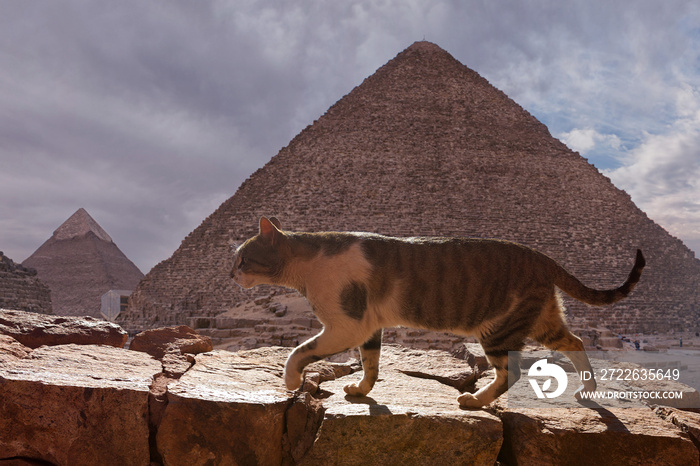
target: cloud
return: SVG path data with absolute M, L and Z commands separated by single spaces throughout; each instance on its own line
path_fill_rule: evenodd
M 643 143 L 626 154 L 624 165 L 607 173 L 614 183 L 628 192 L 634 201 L 656 221 L 663 226 L 672 234 L 683 239 L 694 251 L 700 251 L 700 90 L 687 85 L 677 89 L 676 103 L 678 118 L 667 131 L 661 134 L 646 134 Z
M 599 146 L 606 146 L 617 151 L 620 148 L 621 142 L 619 137 L 613 134 L 605 135 L 599 133 L 590 127 L 585 129 L 574 129 L 559 136 L 560 140 L 573 150 L 583 153 L 590 151 Z
M 628 167 L 632 175 L 618 178 L 637 192 L 661 192 L 666 200 L 677 194 L 676 209 L 694 190 L 674 183 L 683 177 L 690 163 L 682 154 L 692 149 L 692 131 L 679 120 L 694 122 L 695 101 L 678 90 L 697 89 L 700 42 L 696 27 L 700 19 L 700 6 L 694 0 L 640 0 L 633 9 L 621 2 L 586 1 L 561 4 L 510 0 L 465 2 L 404 0 L 341 2 L 254 0 L 198 2 L 125 0 L 108 4 L 68 0 L 58 3 L 8 2 L 0 20 L 0 248 L 15 260 L 23 260 L 79 207 L 85 207 L 144 272 L 173 253 L 185 236 L 237 189 L 241 182 L 346 93 L 412 42 L 425 38 L 433 41 L 492 82 L 601 168 Z M 658 140 L 678 149 L 665 167 L 650 167 L 644 152 Z M 673 175 L 675 164 L 682 164 L 681 174 Z

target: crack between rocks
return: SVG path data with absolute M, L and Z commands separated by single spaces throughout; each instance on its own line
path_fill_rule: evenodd
M 56 464 L 49 461 L 23 456 L 12 456 L 14 457 L 0 458 L 0 465 L 6 462 L 14 461 L 20 462 L 23 464 L 34 466 L 57 466 Z
M 313 446 L 323 423 L 324 416 L 326 409 L 322 402 L 307 392 L 296 392 L 293 398 L 289 401 L 284 413 L 282 443 L 282 465 L 289 466 L 299 463 Z
M 689 432 L 687 426 L 682 425 L 680 420 L 672 419 L 670 420 L 661 413 L 660 413 L 658 408 L 664 408 L 664 406 L 657 405 L 653 407 L 651 405 L 650 408 L 655 415 L 661 419 L 673 425 L 679 429 L 694 445 L 700 454 L 700 439 L 698 439 L 693 435 Z
M 149 431 L 149 436 L 148 440 L 150 461 L 152 465 L 162 465 L 163 461 L 162 457 L 158 449 L 157 440 L 158 431 L 168 405 L 168 386 L 171 382 L 175 382 L 189 371 L 196 363 L 196 359 L 194 356 L 190 365 L 183 373 L 175 377 L 170 373 L 161 359 L 161 372 L 154 374 L 152 382 L 149 386 L 148 399 L 148 404 L 147 423 Z

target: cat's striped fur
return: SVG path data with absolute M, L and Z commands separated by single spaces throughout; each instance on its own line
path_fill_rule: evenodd
M 635 264 L 626 282 L 617 289 L 601 291 L 588 288 L 549 257 L 524 246 L 505 241 L 459 238 L 397 238 L 365 233 L 303 233 L 282 231 L 278 219 L 260 219 L 260 232 L 237 249 L 231 277 L 242 287 L 247 288 L 260 284 L 282 285 L 296 289 L 306 297 L 324 328 L 320 333 L 295 349 L 288 358 L 285 369 L 285 383 L 290 390 L 298 388 L 302 380 L 302 371 L 307 364 L 353 347 L 360 347 L 364 375 L 359 384 L 346 385 L 345 390 L 350 395 L 366 395 L 377 381 L 382 327 L 409 326 L 476 336 L 496 371 L 495 380 L 474 394 L 464 393 L 458 399 L 463 407 L 480 407 L 491 402 L 508 389 L 508 351 L 520 351 L 527 336 L 550 348 L 567 354 L 579 372 L 592 370 L 581 341 L 567 329 L 557 287 L 578 300 L 595 305 L 611 304 L 627 296 L 638 281 L 645 263 L 642 253 L 638 250 Z M 519 377 L 519 367 L 510 367 L 511 383 Z M 595 380 L 590 379 L 581 389 L 595 391 Z

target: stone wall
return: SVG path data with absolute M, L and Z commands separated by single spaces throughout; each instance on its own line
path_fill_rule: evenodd
M 583 458 L 595 464 L 645 464 L 678 465 L 698 464 L 700 414 L 671 407 L 652 407 L 641 404 L 633 408 L 592 409 L 588 408 L 538 410 L 510 409 L 500 400 L 487 409 L 460 410 L 456 399 L 461 391 L 475 389 L 493 374 L 477 370 L 474 364 L 440 351 L 417 351 L 395 346 L 384 347 L 380 365 L 382 374 L 370 397 L 347 397 L 342 386 L 359 380 L 357 360 L 340 363 L 319 362 L 308 368 L 303 391 L 287 392 L 282 383 L 282 368 L 289 349 L 269 348 L 238 352 L 214 351 L 189 356 L 191 362 L 176 374 L 168 373 L 167 354 L 159 361 L 145 353 L 101 345 L 61 345 L 19 350 L 8 336 L 0 339 L 0 355 L 7 357 L 0 369 L 0 459 L 31 464 L 77 465 L 108 464 L 152 465 L 231 464 L 299 465 L 314 464 L 474 464 L 577 464 Z
M 364 230 L 396 236 L 440 235 L 503 238 L 529 245 L 553 257 L 589 286 L 612 289 L 622 283 L 632 267 L 637 247 L 643 250 L 648 264 L 632 297 L 614 305 L 597 309 L 565 298 L 571 314 L 622 333 L 700 329 L 700 263 L 683 243 L 655 223 L 593 166 L 550 135 L 546 127 L 500 91 L 434 44 L 419 42 L 408 48 L 336 103 L 325 114 L 298 135 L 263 167 L 252 174 L 231 197 L 187 236 L 172 257 L 152 268 L 132 295 L 128 312 L 119 317 L 124 326 L 134 330 L 162 325 L 184 324 L 192 317 L 216 315 L 272 291 L 266 286 L 243 292 L 229 279 L 233 246 L 256 233 L 260 215 L 276 215 L 284 228 L 293 231 Z
M 48 286 L 39 280 L 36 271 L 16 263 L 11 259 L 0 252 L 0 308 L 8 308 L 45 314 L 51 314 L 52 310 L 51 295 Z

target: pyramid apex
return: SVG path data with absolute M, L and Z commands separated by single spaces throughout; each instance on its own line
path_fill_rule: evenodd
M 441 47 L 434 43 L 428 41 L 422 40 L 424 41 L 416 41 L 406 49 L 409 50 L 414 50 L 435 51 L 445 51 Z
M 76 237 L 83 236 L 89 232 L 93 233 L 101 240 L 109 242 L 113 242 L 112 238 L 105 231 L 88 213 L 84 208 L 80 208 L 53 232 L 53 239 L 60 240 L 70 239 Z

